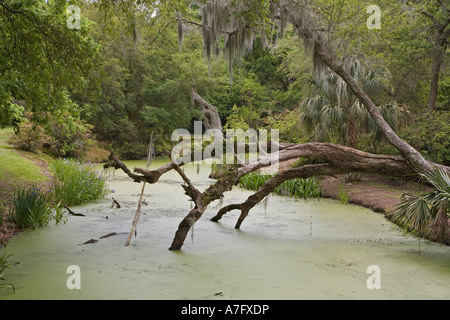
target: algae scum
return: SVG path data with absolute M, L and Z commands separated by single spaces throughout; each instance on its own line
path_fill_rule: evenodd
M 299 201 L 275 195 L 251 210 L 239 231 L 233 228 L 239 213 L 233 211 L 224 216 L 219 223 L 209 221 L 220 206 L 243 201 L 253 193 L 236 187 L 225 195 L 223 203 L 213 202 L 187 238 L 182 251 L 168 251 L 178 225 L 192 207 L 180 185 L 182 181 L 176 172 L 165 173 L 157 184 L 146 186 L 144 198 L 147 204 L 143 206 L 136 234 L 128 247 L 124 245 L 131 227 L 142 185 L 133 182 L 121 172 L 117 171 L 109 184 L 114 193 L 92 204 L 71 208 L 78 213 L 84 213 L 86 217 L 70 216 L 68 223 L 25 231 L 11 240 L 6 251 L 13 254 L 12 259 L 22 264 L 6 271 L 6 282 L 14 284 L 16 291 L 14 295 L 9 288 L 0 289 L 0 299 L 450 299 L 450 247 L 404 235 L 381 215 L 366 209 L 326 199 Z M 214 181 L 208 178 L 209 166 L 202 165 L 198 174 L 196 165 L 188 165 L 184 171 L 201 191 Z M 79 268 L 80 288 L 70 289 L 71 265 Z M 369 289 L 368 284 L 375 274 L 367 271 L 370 266 L 378 266 L 379 289 Z M 145 162 L 128 161 L 128 167 L 145 167 Z M 111 196 L 120 201 L 121 209 L 111 207 Z M 152 167 L 157 167 L 164 162 L 156 161 Z

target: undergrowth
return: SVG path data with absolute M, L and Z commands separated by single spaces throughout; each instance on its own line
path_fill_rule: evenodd
M 318 179 L 313 177 L 309 178 L 304 179 L 298 178 L 287 180 L 274 189 L 273 193 L 280 195 L 306 199 L 307 198 L 317 198 L 323 196 L 323 191 L 320 189 Z M 239 186 L 246 189 L 255 191 L 259 189 L 264 183 L 276 175 L 269 174 L 249 173 L 241 178 L 239 182 Z
M 97 170 L 96 169 L 94 164 L 88 163 L 84 163 L 74 160 L 63 160 L 61 159 L 54 162 L 51 166 L 51 168 L 55 175 L 56 179 L 54 183 L 53 188 L 55 203 L 60 203 L 63 205 L 70 206 L 83 204 L 93 200 L 101 198 L 109 192 L 106 183 L 106 176 Z

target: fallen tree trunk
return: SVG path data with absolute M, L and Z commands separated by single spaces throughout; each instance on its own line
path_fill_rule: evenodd
M 169 250 L 180 250 L 190 229 L 200 219 L 210 203 L 221 198 L 223 194 L 237 184 L 240 178 L 246 174 L 267 166 L 271 163 L 271 158 L 276 158 L 280 162 L 305 157 L 322 158 L 327 163 L 315 165 L 307 165 L 297 168 L 281 171 L 273 178 L 269 180 L 254 194 L 243 203 L 230 205 L 220 210 L 213 220 L 218 221 L 225 213 L 234 209 L 241 209 L 241 215 L 235 227 L 239 227 L 251 208 L 263 199 L 285 180 L 314 176 L 339 174 L 351 172 L 367 172 L 393 176 L 414 178 L 418 176 L 416 171 L 410 167 L 403 157 L 372 154 L 344 146 L 327 143 L 306 143 L 287 147 L 282 150 L 241 166 L 230 166 L 227 171 L 217 178 L 218 180 L 203 192 L 196 189 L 177 164 L 169 163 L 155 170 L 148 170 L 135 168 L 133 173 L 112 152 L 110 158 L 114 162 L 116 167 L 120 168 L 131 178 L 137 182 L 144 181 L 155 184 L 163 174 L 173 169 L 177 171 L 185 182 L 183 186 L 185 192 L 194 202 L 195 206 L 180 223 Z

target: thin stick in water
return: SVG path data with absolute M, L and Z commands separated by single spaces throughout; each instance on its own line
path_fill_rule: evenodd
M 140 196 L 138 203 L 138 205 L 131 229 L 129 235 L 125 244 L 125 246 L 128 246 L 131 240 L 133 233 L 135 233 L 135 237 L 137 235 L 136 226 L 140 216 L 141 210 L 141 205 L 145 188 L 146 184 L 146 180 L 145 182 L 144 180 Z M 147 171 L 150 166 L 152 161 L 153 149 L 153 132 L 152 132 L 147 152 L 147 165 L 146 167 Z

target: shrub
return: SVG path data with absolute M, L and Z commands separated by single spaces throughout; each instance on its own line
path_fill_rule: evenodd
M 407 141 L 425 157 L 430 160 L 436 162 L 446 165 L 450 165 L 450 138 L 448 133 L 450 132 L 450 112 L 446 111 L 435 111 L 423 114 L 415 119 L 414 125 L 408 127 L 403 134 L 403 138 Z
M 417 232 L 439 242 L 444 243 L 447 241 L 448 225 L 448 221 L 450 210 L 450 177 L 444 169 L 435 168 L 433 171 L 420 174 L 423 180 L 434 187 L 433 191 L 417 196 L 409 196 L 405 198 L 403 202 L 394 207 L 394 212 L 389 216 L 392 220 L 400 225 Z
M 49 195 L 44 193 L 40 188 L 32 187 L 22 189 L 18 189 L 13 201 L 13 205 L 10 210 L 9 217 L 18 227 L 23 228 L 41 226 L 45 226 L 52 218 L 52 210 L 49 204 Z
M 23 150 L 33 152 L 37 152 L 43 149 L 43 145 L 50 146 L 52 143 L 52 139 L 45 131 L 44 127 L 26 120 L 20 123 L 18 132 L 13 136 L 11 138 L 9 142 L 17 148 Z
M 20 149 L 33 152 L 44 151 L 56 156 L 67 157 L 81 157 L 87 152 L 89 145 L 93 140 L 92 127 L 81 120 L 77 117 L 70 114 L 69 112 L 57 114 L 44 113 L 39 115 L 47 120 L 44 122 L 39 122 L 34 119 L 38 116 L 30 112 L 25 112 L 26 119 L 18 125 L 18 129 L 15 135 L 11 138 L 10 143 Z
M 75 160 L 65 160 L 61 159 L 54 162 L 51 166 L 56 178 L 53 188 L 55 203 L 63 205 L 79 205 L 105 196 L 108 192 L 106 185 L 106 177 L 104 176 L 96 170 L 94 165 L 89 163 L 82 163 Z

